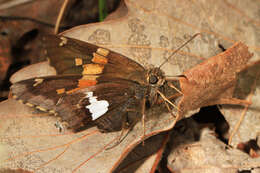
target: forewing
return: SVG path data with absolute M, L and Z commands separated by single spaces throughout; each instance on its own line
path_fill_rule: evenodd
M 132 81 L 116 78 L 104 78 L 100 77 L 96 79 L 94 84 L 88 80 L 82 79 L 87 76 L 75 75 L 64 75 L 51 76 L 41 78 L 37 78 L 21 81 L 14 84 L 11 88 L 12 93 L 14 98 L 27 105 L 60 117 L 61 121 L 67 123 L 68 127 L 74 131 L 79 131 L 94 125 L 96 125 L 103 131 L 116 131 L 121 129 L 127 118 L 125 117 L 128 111 L 136 108 L 135 112 L 139 112 L 140 102 L 144 96 L 145 88 Z M 78 85 L 80 83 L 85 83 L 83 87 Z M 93 78 L 93 76 L 88 76 L 89 78 Z
M 107 49 L 99 47 L 95 45 L 75 39 L 62 36 L 51 35 L 47 35 L 43 37 L 43 44 L 45 49 L 45 53 L 50 62 L 50 65 L 54 67 L 58 74 L 79 74 L 86 75 L 95 74 L 105 76 L 109 76 L 121 78 L 138 81 L 135 76 L 140 76 L 145 70 L 141 65 L 130 59 L 120 54 Z

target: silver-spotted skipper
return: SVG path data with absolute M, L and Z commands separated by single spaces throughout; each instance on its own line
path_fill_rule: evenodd
M 57 75 L 53 76 L 41 77 L 25 80 L 14 84 L 11 89 L 14 98 L 27 105 L 60 117 L 62 122 L 66 122 L 68 128 L 76 132 L 96 125 L 100 131 L 105 132 L 119 131 L 120 129 L 133 126 L 136 122 L 137 117 L 143 117 L 144 121 L 145 105 L 154 105 L 159 95 L 164 98 L 165 102 L 172 103 L 163 95 L 162 88 L 169 82 L 160 68 L 156 68 L 146 69 L 136 62 L 122 55 L 101 47 L 88 43 L 74 39 L 62 36 L 48 35 L 43 38 L 43 44 L 45 47 L 45 53 L 49 61 L 50 65 L 56 69 Z

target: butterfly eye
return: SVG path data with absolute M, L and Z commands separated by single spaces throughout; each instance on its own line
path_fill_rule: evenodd
M 1 32 L 0 30 L 0 35 L 3 36 L 7 36 L 9 34 L 8 30 L 2 30 Z
M 156 84 L 158 81 L 158 77 L 154 75 L 151 75 L 149 78 L 149 83 L 152 84 Z

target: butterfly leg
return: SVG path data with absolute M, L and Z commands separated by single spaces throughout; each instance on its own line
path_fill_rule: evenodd
M 167 82 L 168 86 L 172 88 L 182 95 L 184 94 L 178 89 L 170 82 Z
M 175 105 L 162 93 L 158 90 L 157 91 L 157 92 L 165 101 L 178 110 L 180 109 Z
M 174 99 L 179 97 L 182 95 L 180 93 L 176 93 L 174 94 L 169 97 L 166 98 L 169 100 Z M 158 100 L 156 104 L 162 104 L 160 103 L 164 102 L 166 101 L 164 99 L 159 99 L 161 100 Z
M 146 100 L 147 99 L 143 98 L 142 103 L 142 122 L 143 130 L 143 134 L 142 138 L 143 144 L 144 146 L 145 131 L 146 133 L 145 128 L 145 108 Z
M 180 112 L 181 114 L 181 110 L 175 105 L 162 93 L 158 90 L 157 91 L 157 92 L 163 99 L 169 111 L 173 116 L 174 117 L 176 117 L 174 121 L 174 125 L 180 118 L 181 116 Z M 177 115 L 174 115 L 171 110 L 168 104 L 169 104 L 178 110 L 178 111 Z
M 174 118 L 175 117 L 176 117 L 174 113 L 173 115 L 172 109 L 171 111 L 169 104 L 164 100 L 163 101 L 165 104 L 168 110 Z

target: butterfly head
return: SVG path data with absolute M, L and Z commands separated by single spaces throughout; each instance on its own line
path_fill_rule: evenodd
M 147 82 L 150 84 L 148 85 L 159 87 L 163 85 L 165 81 L 165 79 L 164 72 L 159 68 L 153 68 L 149 70 L 148 73 L 147 78 Z
M 158 96 L 157 91 L 160 87 L 164 85 L 165 81 L 165 76 L 163 71 L 159 68 L 153 68 L 147 71 L 146 81 L 149 87 L 148 86 L 149 90 L 147 97 L 146 95 L 146 100 L 149 105 L 154 105 L 156 102 Z

